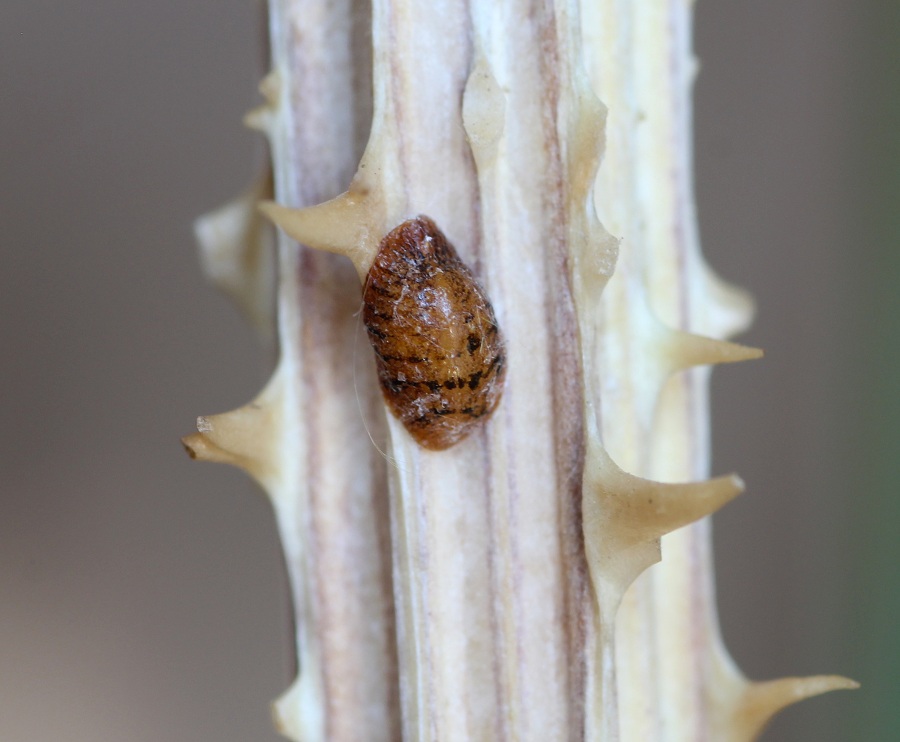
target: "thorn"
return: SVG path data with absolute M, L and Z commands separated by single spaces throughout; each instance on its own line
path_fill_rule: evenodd
M 258 131 L 264 134 L 270 134 L 272 130 L 273 112 L 269 105 L 263 105 L 252 109 L 245 114 L 242 121 L 245 127 Z
M 280 101 L 281 91 L 281 80 L 280 76 L 276 70 L 272 70 L 263 77 L 258 86 L 258 90 L 265 100 L 268 105 L 273 108 L 277 107 Z
M 206 462 L 231 464 L 246 470 L 252 465 L 248 460 L 233 452 L 224 449 L 218 446 L 202 432 L 196 432 L 183 437 L 181 441 L 187 453 L 192 459 Z M 204 418 L 198 418 L 198 429 L 200 426 L 199 420 Z
M 193 433 L 181 438 L 181 442 L 190 458 L 195 460 L 214 461 L 215 450 L 201 433 Z
M 591 476 L 593 481 L 587 484 L 597 492 L 597 507 L 605 512 L 606 531 L 613 534 L 622 545 L 655 540 L 668 533 L 713 513 L 743 491 L 745 485 L 737 475 L 730 475 L 699 482 L 681 483 L 668 483 L 652 481 L 625 472 L 616 465 L 602 446 L 597 445 L 592 456 L 589 452 L 584 476 Z
M 573 117 L 568 135 L 570 143 L 567 166 L 569 186 L 572 194 L 572 202 L 579 204 L 579 208 L 591 197 L 602 155 L 606 145 L 606 134 L 607 108 L 594 91 L 584 73 L 575 74 L 573 82 L 574 88 L 573 94 L 578 100 L 577 115 Z
M 198 243 L 201 264 L 206 277 L 235 302 L 264 338 L 273 338 L 275 330 L 275 282 L 276 278 L 274 228 L 260 216 L 255 206 L 260 198 L 272 197 L 272 175 L 268 167 L 244 194 L 214 211 L 198 218 L 194 224 L 195 237 Z
M 197 419 L 197 431 L 180 439 L 189 456 L 196 460 L 229 464 L 244 470 L 268 490 L 278 472 L 277 446 L 282 434 L 280 417 L 282 406 L 280 399 L 281 389 L 280 366 L 268 384 L 255 400 L 244 406 L 226 413 L 209 416 L 202 416 Z
M 368 190 L 357 190 L 351 186 L 350 190 L 331 200 L 314 206 L 300 209 L 289 208 L 271 201 L 263 201 L 258 205 L 262 213 L 293 239 L 302 244 L 312 248 L 346 256 L 352 260 L 361 278 L 365 277 L 377 251 L 383 230 L 377 230 L 373 222 L 373 205 Z
M 279 106 L 281 95 L 281 88 L 280 77 L 273 69 L 260 82 L 258 89 L 265 100 L 264 104 L 249 111 L 243 118 L 244 125 L 251 129 L 257 130 L 265 134 L 271 134 L 275 113 Z
M 493 74 L 489 63 L 480 46 L 480 41 L 476 41 L 476 61 L 466 83 L 463 96 L 463 125 L 474 156 L 480 168 L 493 160 L 505 126 L 506 96 Z
M 322 720 L 317 713 L 301 713 L 305 709 L 315 709 L 318 705 L 315 698 L 315 691 L 306 677 L 308 670 L 293 680 L 289 687 L 271 704 L 271 711 L 273 724 L 277 732 L 291 740 L 297 741 L 314 739 L 322 736 L 321 727 Z
M 715 326 L 705 329 L 709 334 L 720 337 L 731 337 L 749 328 L 753 321 L 756 313 L 755 302 L 751 294 L 746 290 L 728 283 L 719 277 L 705 261 L 701 259 L 700 264 L 706 290 L 710 299 L 710 305 L 707 315 L 715 322 Z
M 743 733 L 743 738 L 750 740 L 755 738 L 779 711 L 792 704 L 831 691 L 845 689 L 856 689 L 860 684 L 843 676 L 820 676 L 784 678 L 768 681 L 750 683 L 745 687 L 735 712 L 735 721 Z
M 641 478 L 623 471 L 615 464 L 601 444 L 589 444 L 586 456 L 583 507 L 583 524 L 587 556 L 596 589 L 616 601 L 638 575 L 660 559 L 660 537 L 714 512 L 743 491 L 743 482 L 734 475 L 694 483 L 662 483 Z
M 737 362 L 761 358 L 764 352 L 760 349 L 684 332 L 667 329 L 662 338 L 660 346 L 662 354 L 671 371 L 681 370 L 695 366 Z

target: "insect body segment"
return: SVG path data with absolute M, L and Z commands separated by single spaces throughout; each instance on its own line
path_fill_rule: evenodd
M 494 411 L 501 395 L 504 376 L 505 349 L 492 306 L 467 267 L 431 219 L 421 216 L 402 223 L 384 238 L 367 277 L 364 293 L 363 319 L 376 355 L 377 372 L 388 406 L 422 447 L 440 451 L 454 445 Z

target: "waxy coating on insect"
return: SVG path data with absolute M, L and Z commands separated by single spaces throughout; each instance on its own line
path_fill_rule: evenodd
M 460 441 L 491 414 L 500 400 L 505 372 L 505 348 L 491 304 L 466 265 L 431 219 L 422 215 L 398 225 L 382 241 L 365 283 L 363 319 L 375 352 L 378 375 L 388 407 L 420 445 L 430 450 L 443 450 Z

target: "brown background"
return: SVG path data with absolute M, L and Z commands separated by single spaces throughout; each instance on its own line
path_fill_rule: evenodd
M 138 3 L 119 0 L 4 0 L 0 6 L 0 390 L 0 741 L 11 742 L 126 740 L 138 742 L 273 740 L 267 705 L 287 685 L 289 645 L 284 577 L 270 509 L 253 484 L 237 471 L 189 462 L 177 442 L 198 414 L 225 411 L 251 398 L 267 375 L 268 364 L 243 320 L 200 276 L 190 229 L 193 218 L 231 197 L 249 181 L 262 160 L 262 142 L 239 125 L 243 112 L 258 102 L 254 87 L 263 70 L 261 13 L 249 0 Z M 723 632 L 740 666 L 752 677 L 857 670 L 847 620 L 853 571 L 846 521 L 851 516 L 854 428 L 846 422 L 864 366 L 849 345 L 856 330 L 853 263 L 864 249 L 854 237 L 853 163 L 860 113 L 854 102 L 862 4 L 830 0 L 699 2 L 695 39 L 703 67 L 697 85 L 696 145 L 699 207 L 705 253 L 721 275 L 751 289 L 759 301 L 759 321 L 745 340 L 768 350 L 765 361 L 715 372 L 715 472 L 739 471 L 749 483 L 748 493 L 717 516 L 716 539 Z M 773 724 L 766 740 L 850 740 L 840 721 L 853 717 L 854 696 L 845 693 L 805 703 Z

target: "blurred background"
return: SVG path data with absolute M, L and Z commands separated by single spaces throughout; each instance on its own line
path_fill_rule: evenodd
M 258 103 L 256 85 L 264 70 L 262 13 L 252 0 L 134 3 L 115 0 L 14 0 L 0 5 L 0 411 L 0 740 L 7 742 L 126 740 L 135 742 L 276 740 L 267 707 L 289 680 L 288 601 L 270 507 L 252 482 L 237 470 L 189 462 L 178 442 L 200 414 L 229 410 L 252 398 L 272 363 L 231 305 L 203 281 L 195 254 L 191 220 L 229 199 L 249 183 L 264 159 L 261 138 L 239 125 L 244 111 Z M 900 449 L 895 422 L 900 419 L 900 8 L 896 0 L 759 0 L 704 2 L 697 4 L 696 47 L 702 65 L 696 88 L 697 194 L 705 255 L 722 276 L 753 291 L 759 319 L 744 341 L 767 349 L 765 361 L 720 369 L 713 375 L 714 472 L 740 471 L 749 491 L 716 516 L 717 569 L 723 634 L 737 662 L 751 678 L 839 671 L 864 683 L 862 690 L 809 700 L 778 717 L 764 740 L 900 740 L 900 537 Z

